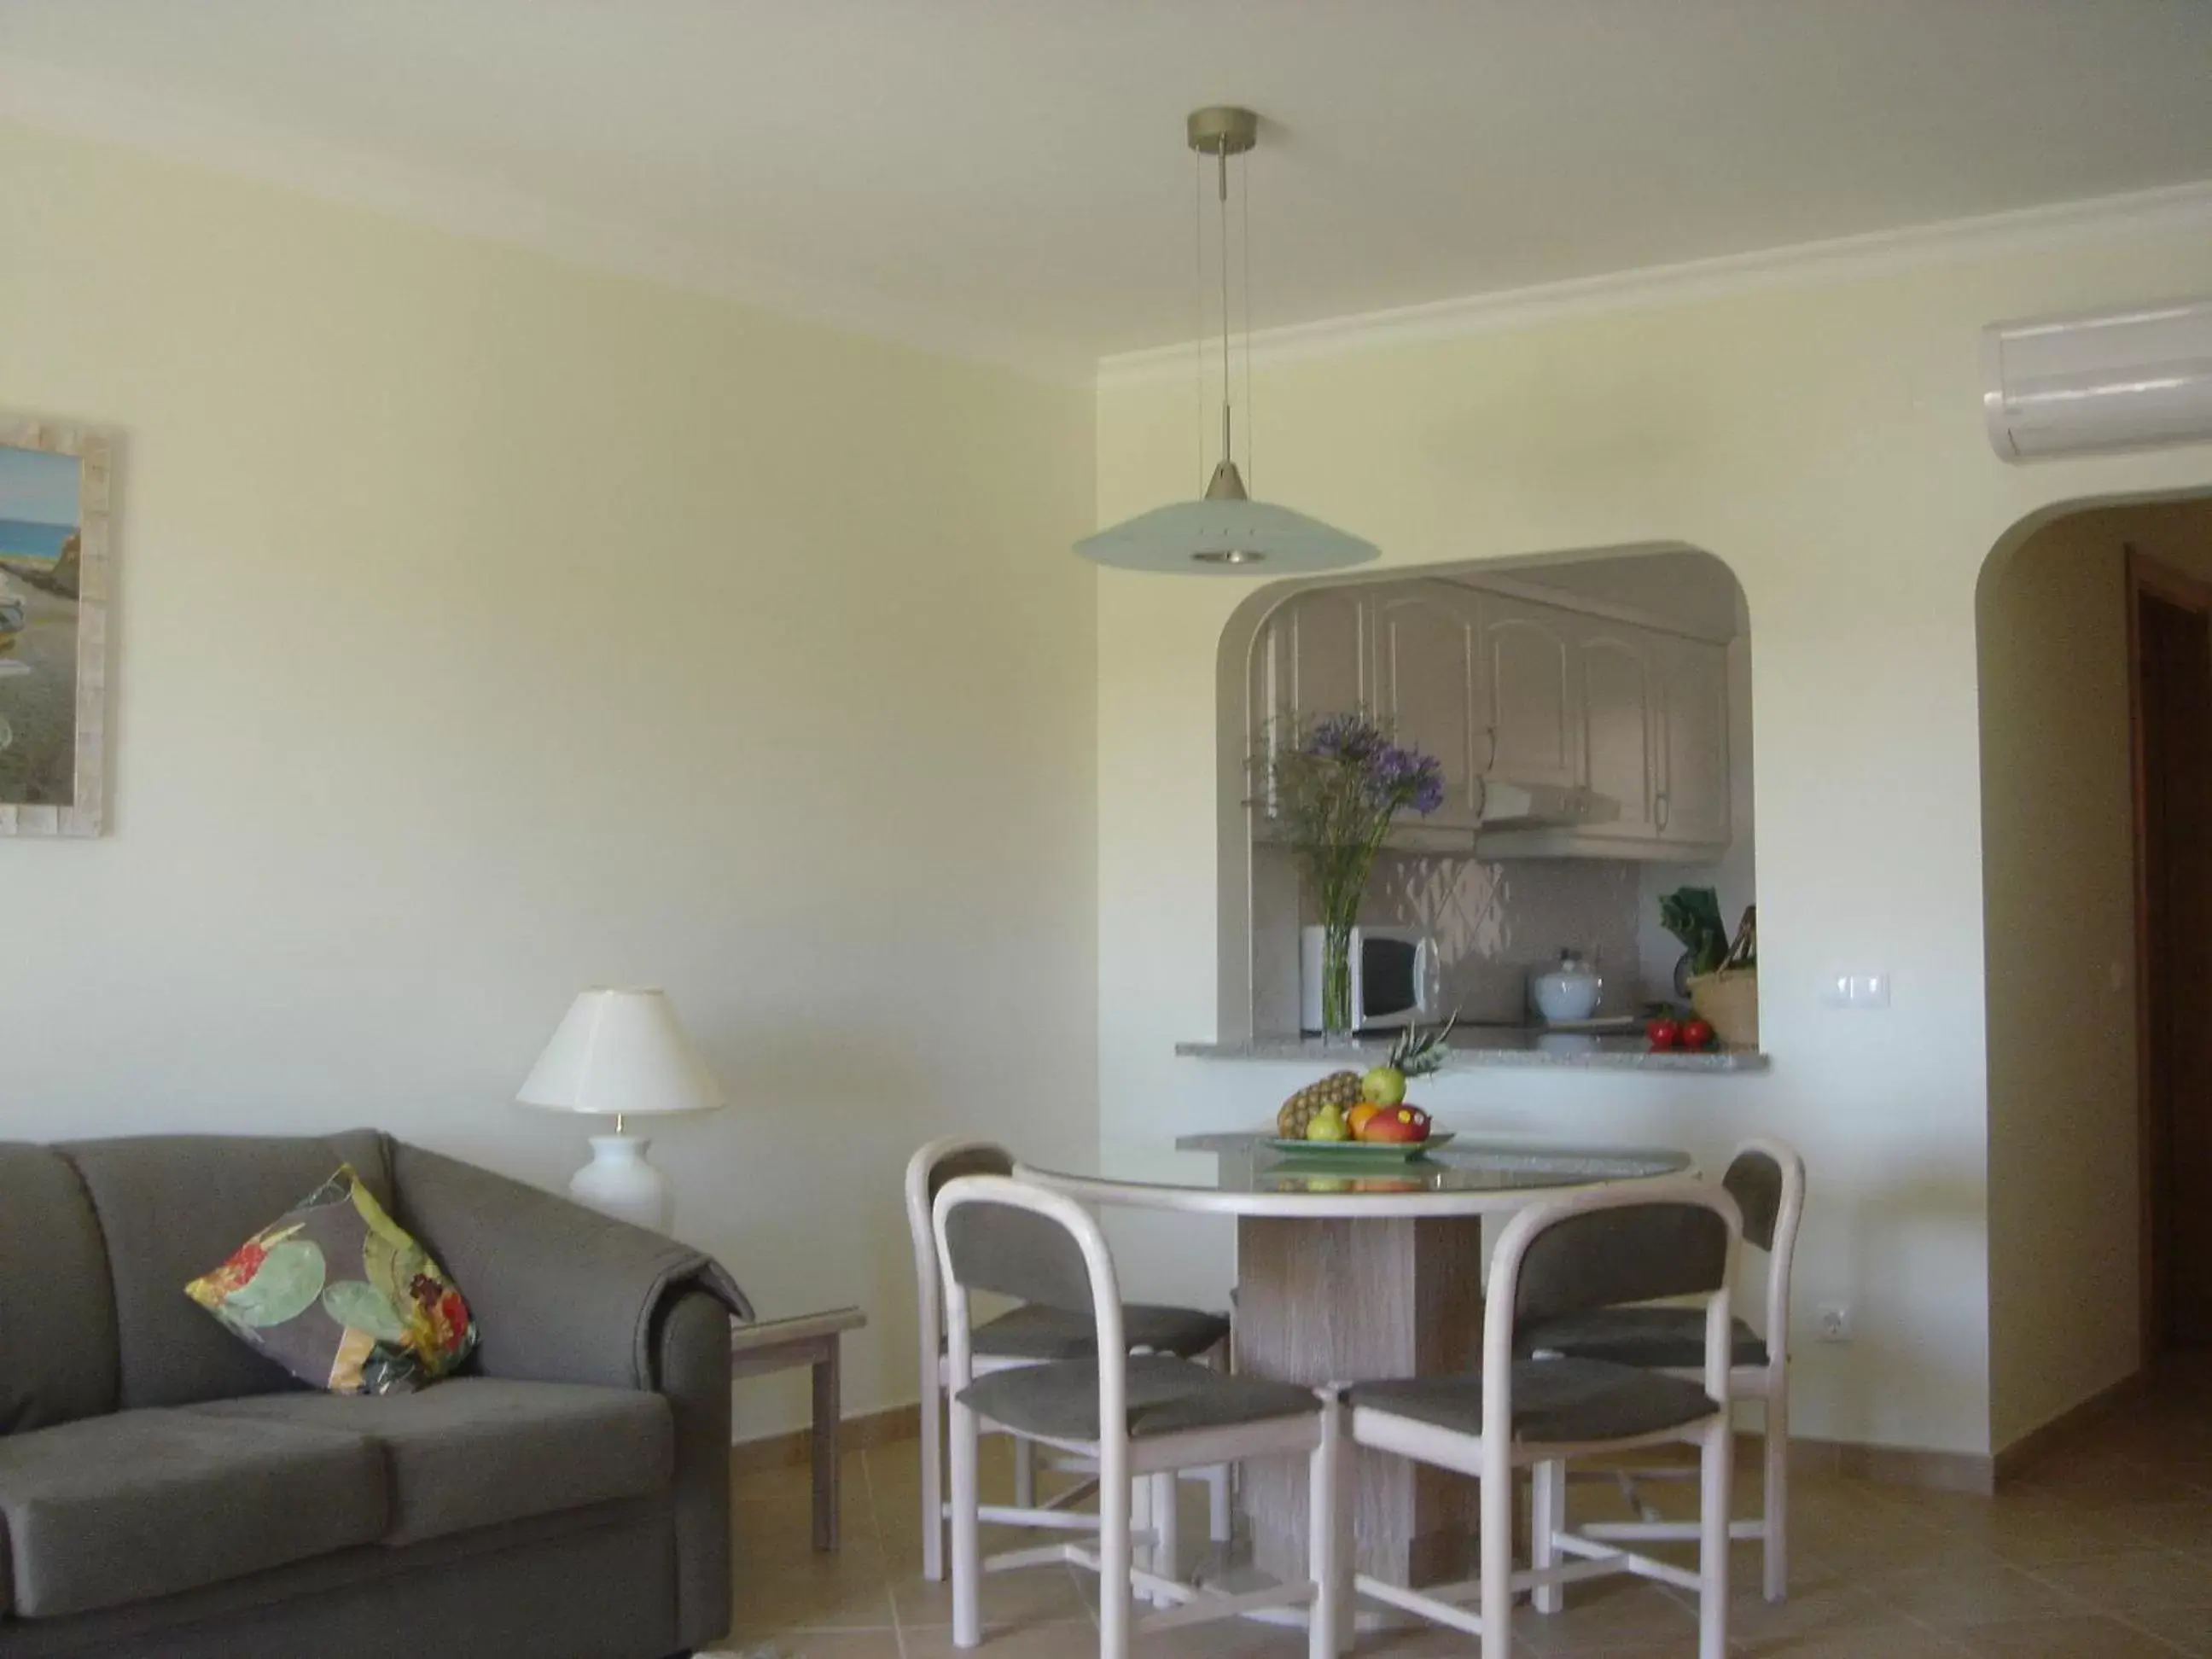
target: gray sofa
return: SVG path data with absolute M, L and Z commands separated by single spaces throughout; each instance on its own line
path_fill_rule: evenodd
M 720 1267 L 678 1243 L 461 1163 L 364 1130 L 323 1138 L 149 1137 L 49 1146 L 0 1142 L 0 1659 L 100 1654 L 105 1659 L 365 1659 L 408 1652 L 556 1659 L 659 1659 L 713 1644 L 729 1626 L 729 1316 L 751 1312 Z M 413 1395 L 339 1398 L 302 1388 L 187 1299 L 181 1287 L 305 1196 L 344 1161 L 382 1202 L 453 1274 L 478 1320 L 481 1347 L 461 1374 Z

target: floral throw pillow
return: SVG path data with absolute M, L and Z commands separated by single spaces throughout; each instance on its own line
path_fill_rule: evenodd
M 454 1370 L 473 1352 L 478 1336 L 466 1303 L 441 1267 L 389 1217 L 349 1165 L 344 1165 L 294 1209 L 240 1247 L 225 1263 L 185 1286 L 185 1292 L 239 1336 L 306 1383 L 338 1394 L 392 1394 L 415 1391 Z

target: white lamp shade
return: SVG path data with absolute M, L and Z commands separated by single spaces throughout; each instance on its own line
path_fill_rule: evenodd
M 720 1087 L 684 1034 L 664 992 L 659 989 L 590 989 L 578 995 L 516 1097 L 524 1104 L 592 1114 L 647 1115 L 712 1109 L 726 1104 Z

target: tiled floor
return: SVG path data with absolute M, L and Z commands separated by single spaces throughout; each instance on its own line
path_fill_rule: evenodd
M 1772 1607 L 1757 1599 L 1757 1546 L 1739 1546 L 1731 1636 L 1735 1652 L 1778 1659 L 2139 1659 L 2177 1654 L 2212 1656 L 2212 1370 L 2200 1367 L 2167 1378 L 2148 1401 L 2117 1415 L 1991 1500 L 1821 1478 L 1796 1483 L 1792 1597 Z M 848 1456 L 844 1470 L 847 1542 L 834 1558 L 810 1553 L 804 1473 L 787 1470 L 740 1481 L 736 1526 L 738 1632 L 724 1651 L 780 1659 L 939 1659 L 951 1654 L 947 1589 L 921 1580 L 915 1449 L 907 1444 Z M 1694 1622 L 1686 1597 L 1625 1578 L 1571 1589 L 1565 1613 L 1548 1620 L 1522 1607 L 1514 1620 L 1518 1652 L 1650 1659 L 1695 1654 Z M 986 1579 L 984 1659 L 1054 1659 L 1096 1652 L 1090 1579 L 1054 1565 Z M 1302 1634 L 1237 1621 L 1139 1641 L 1143 1656 L 1299 1659 Z M 1473 1654 L 1472 1638 L 1431 1628 L 1363 1638 L 1357 1653 L 1387 1659 Z M 1192 1490 L 1184 1535 L 1204 1545 L 1202 1493 Z

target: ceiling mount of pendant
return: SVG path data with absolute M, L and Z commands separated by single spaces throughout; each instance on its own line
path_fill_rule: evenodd
M 1202 154 L 1226 158 L 1248 153 L 1256 147 L 1259 118 L 1255 112 L 1236 106 L 1214 106 L 1194 111 L 1187 118 L 1187 139 L 1189 149 Z
M 1260 119 L 1254 111 L 1237 106 L 1212 106 L 1191 112 L 1185 125 L 1188 148 L 1218 160 L 1218 198 L 1221 217 L 1222 392 L 1221 453 L 1201 500 L 1165 505 L 1078 541 L 1076 551 L 1102 564 L 1152 572 L 1199 574 L 1287 574 L 1345 568 L 1377 558 L 1376 545 L 1284 507 L 1252 501 L 1234 459 L 1231 444 L 1229 346 L 1228 161 L 1256 148 Z M 1249 429 L 1249 291 L 1246 303 L 1248 351 L 1247 433 Z

